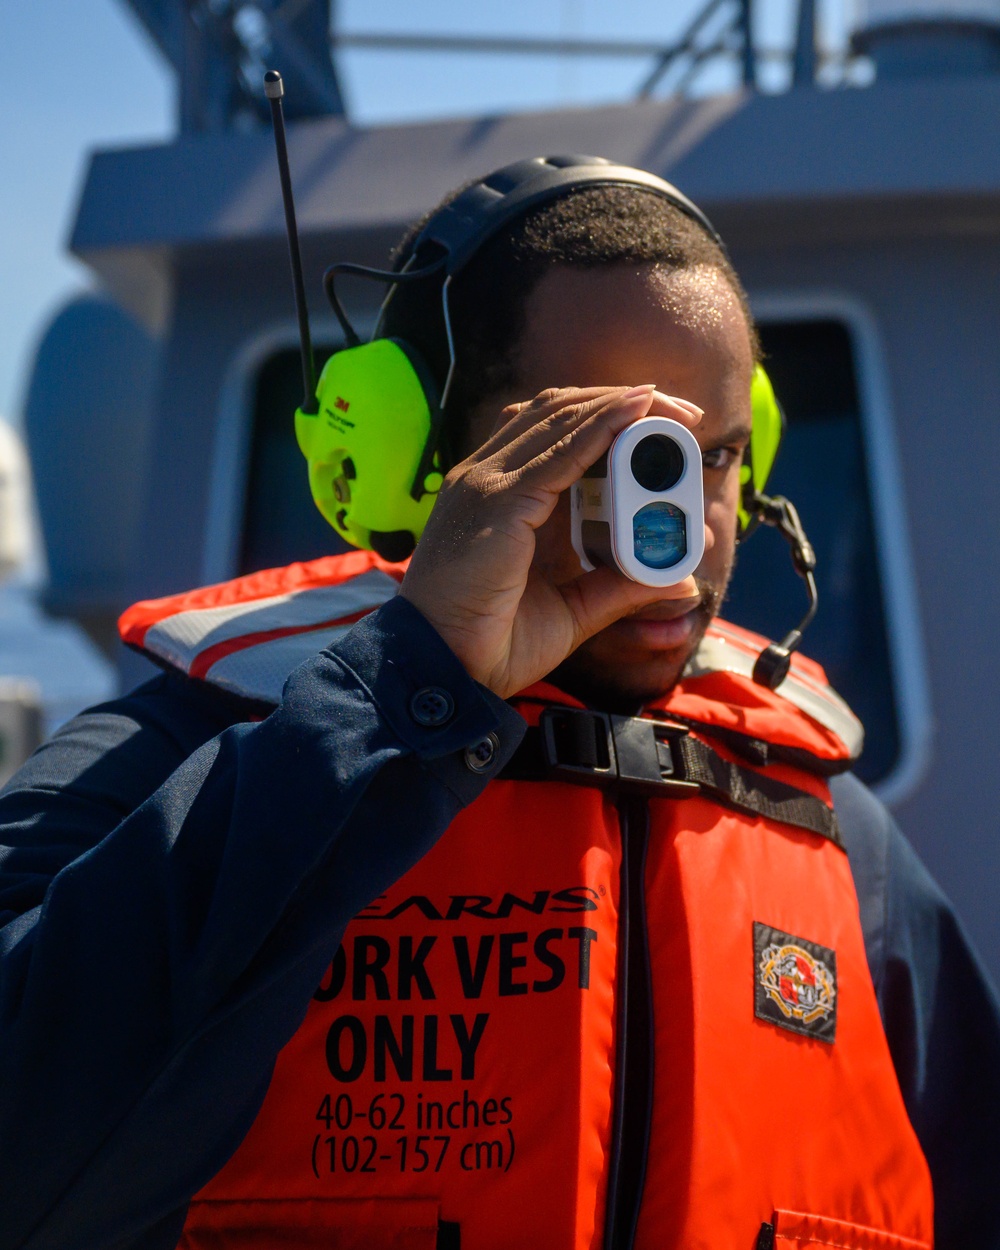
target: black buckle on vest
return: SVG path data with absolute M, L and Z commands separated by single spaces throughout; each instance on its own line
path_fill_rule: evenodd
M 585 784 L 602 783 L 635 792 L 653 795 L 676 794 L 690 795 L 699 791 L 699 783 L 688 780 L 680 743 L 689 733 L 687 726 L 574 708 L 549 707 L 542 712 L 539 723 L 546 766 L 550 775 L 565 781 L 575 781 Z

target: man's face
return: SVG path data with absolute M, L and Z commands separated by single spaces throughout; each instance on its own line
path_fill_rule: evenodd
M 525 331 L 516 358 L 517 380 L 510 393 L 492 397 L 474 413 L 470 431 L 479 444 L 492 432 L 498 410 L 509 402 L 526 400 L 548 387 L 655 384 L 659 391 L 695 402 L 706 414 L 694 433 L 703 451 L 707 551 L 696 573 L 701 599 L 695 607 L 663 601 L 622 619 L 584 643 L 553 675 L 561 686 L 581 698 L 612 709 L 632 707 L 666 692 L 676 681 L 721 601 L 732 569 L 736 536 L 740 462 L 751 431 L 750 391 L 753 357 L 747 322 L 732 288 L 717 271 L 706 268 L 670 273 L 648 266 L 619 266 L 600 269 L 553 269 L 542 279 L 528 300 Z M 538 535 L 534 567 L 557 584 L 579 577 L 582 568 L 570 542 L 570 511 L 568 492 Z

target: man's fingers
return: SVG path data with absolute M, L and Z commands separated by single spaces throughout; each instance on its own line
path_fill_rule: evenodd
M 527 402 L 509 406 L 501 412 L 490 438 L 483 446 L 488 447 L 492 443 L 501 446 L 561 408 L 577 404 L 587 403 L 602 396 L 629 389 L 625 387 L 612 388 L 602 386 L 585 388 L 552 388 L 542 392 Z M 498 434 L 507 436 L 498 439 Z
M 571 456 L 578 469 L 577 477 L 599 458 L 619 431 L 636 419 L 646 414 L 651 402 L 652 388 L 644 387 L 626 391 L 604 392 L 586 402 L 566 406 L 552 413 L 523 433 L 491 458 L 491 466 L 504 473 L 521 475 L 530 467 Z M 592 460 L 581 459 L 577 449 L 586 446 L 585 456 L 593 449 Z M 561 490 L 571 483 L 567 481 L 554 489 Z M 588 431 L 583 444 L 579 441 L 584 431 Z
M 552 487 L 558 490 L 566 489 L 607 450 L 616 435 L 630 423 L 649 414 L 668 417 L 694 429 L 702 420 L 703 410 L 693 403 L 657 392 L 649 386 L 629 388 L 600 389 L 572 394 L 575 402 L 559 406 L 558 398 L 531 412 L 523 409 L 496 437 L 499 444 L 489 458 L 498 469 L 507 473 L 525 470 L 535 462 L 546 478 L 550 464 L 557 460 L 566 460 L 576 474 L 557 486 L 553 478 Z M 564 393 L 560 398 L 568 398 L 570 393 Z
M 531 400 L 504 409 L 490 438 L 469 459 L 479 464 L 492 459 L 502 472 L 513 472 L 559 442 L 571 431 L 621 401 L 648 397 L 648 406 L 636 403 L 637 411 L 629 414 L 628 421 L 643 415 L 660 415 L 669 417 L 693 429 L 700 421 L 704 411 L 690 401 L 656 391 L 651 383 L 630 388 L 618 387 L 563 388 L 544 391 Z M 616 424 L 616 430 L 625 426 Z
M 616 396 L 625 393 L 628 388 L 570 388 L 544 392 L 529 403 L 505 409 L 500 422 L 488 441 L 469 458 L 480 463 L 491 460 L 503 471 L 511 471 L 532 457 L 523 451 L 527 439 L 529 447 L 538 444 L 535 453 L 546 443 L 556 442 L 563 433 Z
M 519 486 L 540 489 L 558 494 L 572 486 L 606 452 L 617 435 L 634 421 L 646 415 L 649 404 L 648 396 L 621 397 L 597 411 L 583 416 L 579 423 L 554 440 L 532 439 L 524 448 L 538 452 L 516 472 Z
M 704 410 L 689 400 L 674 396 L 669 396 L 659 391 L 654 391 L 650 408 L 648 415 L 664 416 L 677 421 L 692 429 L 696 428 L 704 416 Z

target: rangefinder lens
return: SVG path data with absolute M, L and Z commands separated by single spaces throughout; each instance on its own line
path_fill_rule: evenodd
M 651 492 L 660 493 L 673 487 L 682 476 L 685 465 L 684 455 L 678 443 L 672 438 L 663 434 L 650 434 L 638 443 L 632 453 L 630 465 L 633 476 L 640 486 Z
M 663 501 L 657 501 L 649 504 L 640 509 L 633 518 L 634 553 L 637 560 L 646 567 L 659 570 L 670 568 L 683 559 L 687 552 L 685 512 L 673 504 Z M 650 436 L 649 441 L 661 436 Z

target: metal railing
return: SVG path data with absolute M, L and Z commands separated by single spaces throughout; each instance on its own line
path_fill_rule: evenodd
M 732 79 L 750 90 L 761 86 L 760 67 L 778 68 L 780 81 L 789 86 L 806 86 L 822 81 L 829 85 L 848 81 L 851 70 L 859 61 L 847 50 L 823 50 L 818 45 L 816 0 L 788 0 L 795 8 L 795 37 L 791 47 L 765 47 L 755 39 L 753 0 L 706 0 L 679 37 L 668 43 L 646 40 L 622 40 L 597 38 L 494 36 L 403 32 L 335 30 L 331 36 L 333 51 L 371 50 L 407 53 L 443 53 L 645 60 L 652 63 L 636 86 L 636 98 L 645 99 L 657 94 L 686 94 L 706 68 L 722 63 L 733 70 Z
M 220 130 L 267 120 L 259 83 L 267 64 L 280 62 L 289 87 L 289 116 L 344 115 L 346 108 L 337 70 L 338 53 L 356 49 L 400 52 L 630 59 L 651 62 L 636 87 L 637 98 L 690 92 L 701 74 L 710 66 L 728 66 L 732 82 L 752 91 L 760 86 L 760 66 L 781 65 L 784 83 L 797 86 L 846 80 L 851 56 L 817 52 L 815 0 L 788 0 L 796 6 L 796 35 L 792 48 L 763 48 L 755 41 L 753 0 L 706 0 L 677 39 L 670 42 L 597 38 L 494 36 L 338 29 L 332 0 L 122 0 L 134 11 L 179 78 L 179 119 L 182 132 Z
M 750 33 L 750 0 L 708 0 L 678 39 L 668 44 L 646 40 L 619 40 L 599 38 L 484 36 L 351 31 L 335 31 L 331 37 L 332 48 L 414 52 L 448 52 L 464 54 L 513 55 L 651 60 L 653 64 L 636 91 L 640 99 L 650 96 L 661 81 L 675 73 L 672 90 L 683 91 L 706 61 L 721 57 L 740 59 L 743 84 L 754 86 L 756 57 Z

